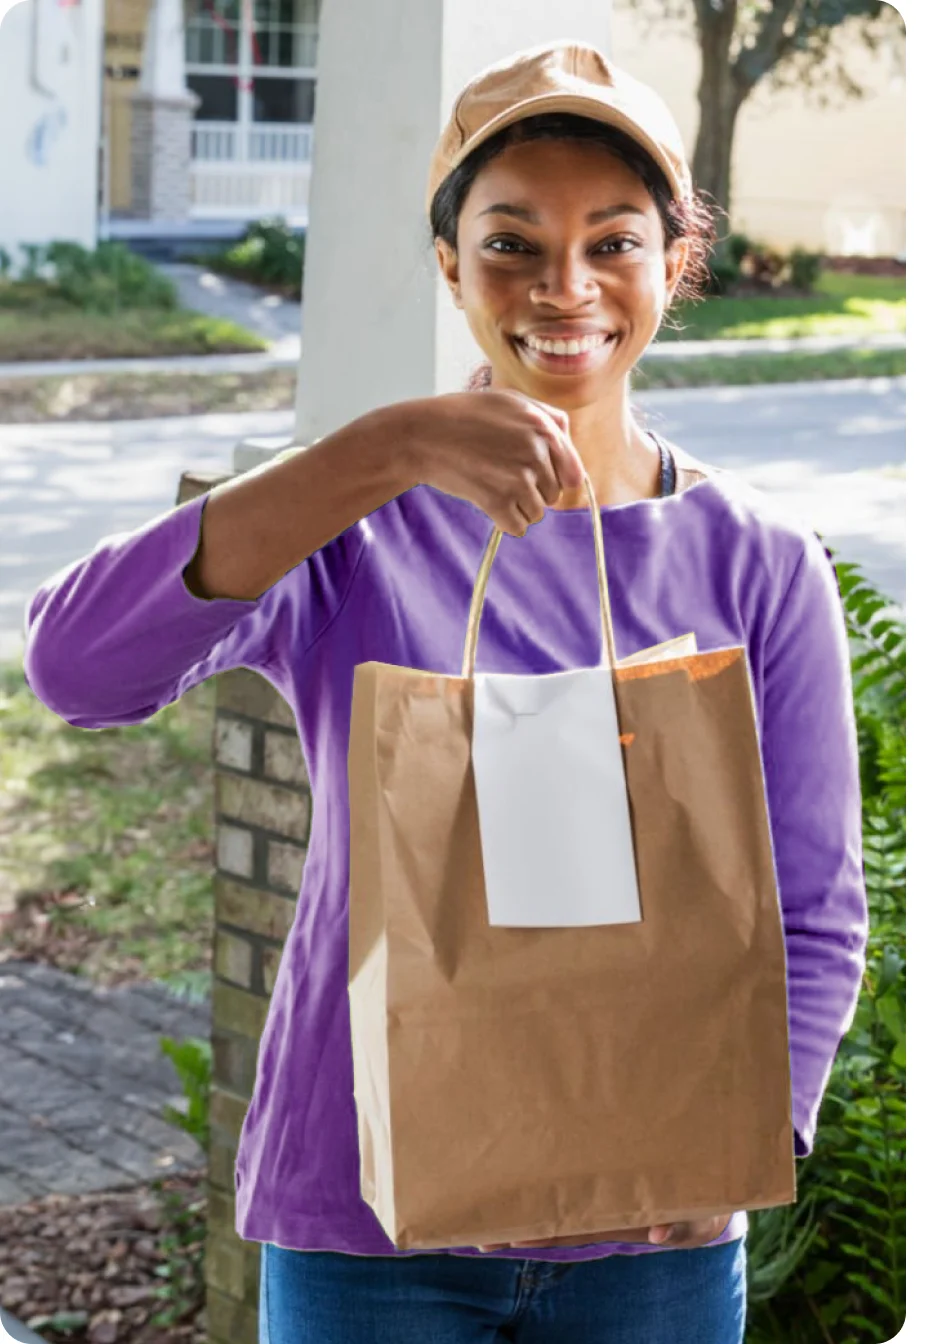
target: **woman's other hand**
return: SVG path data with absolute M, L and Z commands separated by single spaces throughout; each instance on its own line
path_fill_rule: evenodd
M 666 1247 L 687 1249 L 707 1245 L 721 1235 L 733 1215 L 729 1213 L 700 1220 L 688 1221 L 650 1227 L 624 1229 L 587 1236 L 573 1236 L 527 1241 L 481 1245 L 477 1249 L 488 1252 L 509 1249 L 544 1249 L 556 1247 L 571 1247 L 612 1242 L 633 1243 L 645 1242 Z

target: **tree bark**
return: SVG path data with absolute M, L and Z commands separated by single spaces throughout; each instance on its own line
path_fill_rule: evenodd
M 735 20 L 735 5 L 727 3 L 718 11 L 705 4 L 696 5 L 698 34 L 702 65 L 698 94 L 700 118 L 692 165 L 695 187 L 710 193 L 720 207 L 728 214 L 731 203 L 731 168 L 733 141 L 738 112 L 745 96 L 735 77 L 730 56 L 730 47 Z M 720 216 L 717 222 L 719 239 L 729 231 L 729 221 Z

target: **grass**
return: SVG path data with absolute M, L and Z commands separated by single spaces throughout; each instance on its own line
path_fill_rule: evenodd
M 877 333 L 904 332 L 906 327 L 906 286 L 904 278 L 862 276 L 826 270 L 820 277 L 813 295 L 805 297 L 712 297 L 674 314 L 672 319 L 681 325 L 681 330 L 665 329 L 659 333 L 659 340 L 757 339 L 844 335 L 859 337 Z
M 188 354 L 194 355 L 263 350 L 266 345 L 259 337 L 229 321 L 212 318 L 183 309 L 147 308 L 127 308 L 111 313 L 88 312 L 49 292 L 49 287 L 42 282 L 0 283 L 0 363 L 40 360 L 170 356 Z
M 904 350 L 853 349 L 823 353 L 751 354 L 732 356 L 702 356 L 669 360 L 662 356 L 654 356 L 633 372 L 633 388 L 638 392 L 645 389 L 786 383 L 867 377 L 898 376 L 906 374 L 906 354 Z
M 0 912 L 7 911 L 4 944 L 17 955 L 31 956 L 40 947 L 55 964 L 106 984 L 209 970 L 213 916 L 213 770 L 211 751 L 215 685 L 210 681 L 194 688 L 143 724 L 95 731 L 74 728 L 49 711 L 27 687 L 20 664 L 0 665 Z

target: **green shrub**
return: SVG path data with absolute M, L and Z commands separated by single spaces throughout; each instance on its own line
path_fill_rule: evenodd
M 103 241 L 92 251 L 72 242 L 52 242 L 45 250 L 45 259 L 51 269 L 51 278 L 60 295 L 75 306 L 90 312 L 113 312 L 123 308 L 174 309 L 177 303 L 175 289 L 171 281 L 143 258 L 133 253 L 121 242 Z
M 904 1318 L 906 1233 L 905 1224 L 905 1060 L 906 650 L 904 622 L 882 613 L 893 604 L 862 576 L 857 564 L 835 563 L 851 645 L 854 696 L 862 784 L 864 869 L 870 920 L 866 973 L 853 1024 L 838 1052 L 824 1099 L 814 1150 L 798 1169 L 798 1204 L 751 1212 L 749 1246 L 750 1344 L 808 1344 L 817 1339 L 842 1344 L 877 1344 L 897 1333 Z M 796 1232 L 802 1254 L 777 1255 L 776 1249 L 792 1246 Z
M 709 276 L 707 292 L 712 295 L 727 295 L 741 281 L 747 281 L 756 285 L 766 293 L 782 284 L 791 284 L 802 291 L 809 292 L 813 290 L 821 272 L 823 261 L 822 254 L 808 252 L 801 248 L 795 248 L 788 254 L 762 243 L 757 243 L 741 232 L 728 235 L 717 244 L 708 263 Z
M 709 279 L 707 288 L 710 294 L 726 294 L 739 278 L 741 263 L 752 246 L 748 237 L 740 233 L 731 233 L 718 241 L 708 262 Z
M 788 264 L 789 282 L 796 287 L 806 292 L 812 292 L 819 278 L 822 269 L 823 257 L 821 253 L 813 253 L 800 248 L 795 248 L 789 253 Z
M 195 1037 L 180 1041 L 164 1036 L 160 1038 L 161 1050 L 172 1060 L 188 1103 L 187 1111 L 183 1111 L 168 1104 L 164 1107 L 164 1118 L 170 1123 L 193 1136 L 207 1154 L 209 1141 L 209 1105 L 212 1064 L 211 1041 Z
M 243 239 L 224 252 L 200 259 L 206 265 L 256 283 L 272 285 L 297 298 L 301 296 L 304 259 L 304 235 L 295 233 L 281 217 L 250 223 Z

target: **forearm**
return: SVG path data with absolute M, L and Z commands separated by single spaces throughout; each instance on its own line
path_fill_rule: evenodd
M 255 601 L 296 565 L 357 522 L 416 484 L 418 479 L 413 430 L 415 403 L 401 403 L 371 412 L 284 459 L 265 464 L 213 488 L 204 506 L 200 544 L 182 575 L 191 592 L 204 599 L 229 598 Z

